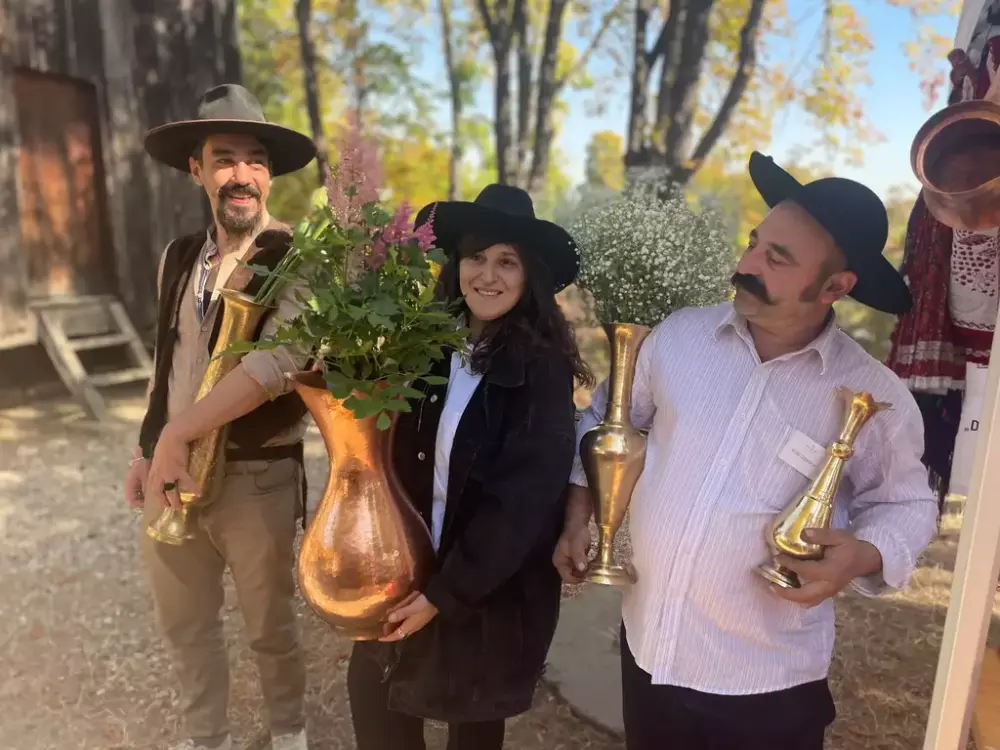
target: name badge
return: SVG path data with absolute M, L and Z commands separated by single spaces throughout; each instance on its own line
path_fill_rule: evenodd
M 780 452 L 778 458 L 809 479 L 813 478 L 825 460 L 826 454 L 826 448 L 798 430 L 794 430 L 792 434 Z

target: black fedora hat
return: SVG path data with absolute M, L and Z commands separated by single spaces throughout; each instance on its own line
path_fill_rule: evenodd
M 260 104 L 245 87 L 235 84 L 223 84 L 210 89 L 200 99 L 193 119 L 165 124 L 151 129 L 145 136 L 145 149 L 154 159 L 183 172 L 189 172 L 189 158 L 202 140 L 208 136 L 220 134 L 242 134 L 254 136 L 267 148 L 272 166 L 272 175 L 276 176 L 297 170 L 307 165 L 316 156 L 316 148 L 311 138 L 294 130 L 267 121 Z
M 485 187 L 474 201 L 441 201 L 430 204 L 421 209 L 415 220 L 415 226 L 424 225 L 434 211 L 432 225 L 436 240 L 435 245 L 449 255 L 453 254 L 461 237 L 465 234 L 479 232 L 498 237 L 503 237 L 516 244 L 524 251 L 533 253 L 543 261 L 549 270 L 555 292 L 559 292 L 575 280 L 580 268 L 580 255 L 575 241 L 565 229 L 553 223 L 536 217 L 531 197 L 524 189 L 506 185 L 492 184 Z
M 775 163 L 772 158 L 753 151 L 749 161 L 749 172 L 755 186 L 767 205 L 771 208 L 785 201 L 792 201 L 806 210 L 833 238 L 846 257 L 849 269 L 857 275 L 857 282 L 850 295 L 859 302 L 880 311 L 898 315 L 905 313 L 913 306 L 912 296 L 902 276 L 882 254 L 888 237 L 888 217 L 883 203 L 875 193 L 860 183 L 844 178 L 823 178 L 804 185 Z

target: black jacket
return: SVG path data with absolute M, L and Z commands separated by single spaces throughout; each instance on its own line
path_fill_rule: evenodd
M 478 385 L 458 425 L 450 457 L 447 503 L 436 569 L 423 593 L 440 611 L 427 626 L 398 644 L 364 643 L 360 654 L 378 660 L 390 682 L 390 709 L 443 721 L 483 721 L 514 716 L 528 710 L 557 624 L 562 583 L 550 559 L 563 525 L 565 494 L 575 452 L 573 375 L 567 363 L 549 352 L 530 357 L 500 351 Z M 413 411 L 399 416 L 393 450 L 395 469 L 422 516 L 430 524 L 436 434 L 447 387 L 421 385 L 426 397 L 413 403 Z M 439 363 L 436 374 L 449 375 L 449 356 Z

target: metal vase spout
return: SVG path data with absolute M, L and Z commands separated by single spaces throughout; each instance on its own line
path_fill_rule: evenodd
M 299 588 L 310 607 L 333 628 L 354 641 L 375 640 L 389 633 L 394 627 L 385 621 L 389 611 L 413 593 L 422 590 L 429 579 L 435 557 L 430 531 L 408 497 L 394 470 L 391 455 L 396 419 L 386 431 L 378 430 L 375 417 L 359 419 L 327 390 L 321 372 L 305 372 L 289 375 L 321 433 L 330 459 L 328 478 L 319 506 L 305 533 L 298 559 Z
M 173 545 L 181 545 L 194 537 L 194 513 L 208 506 L 217 499 L 224 477 L 224 454 L 228 438 L 228 426 L 224 426 L 191 443 L 187 469 L 197 486 L 198 492 L 180 491 L 181 508 L 167 508 L 147 527 L 146 533 L 156 541 Z M 257 304 L 249 295 L 233 290 L 223 289 L 219 291 L 223 301 L 222 318 L 211 358 L 196 395 L 196 402 L 202 399 L 227 375 L 238 366 L 243 354 L 222 353 L 234 343 L 252 339 L 266 313 L 273 308 Z
M 648 327 L 632 324 L 612 323 L 603 325 L 611 350 L 611 364 L 607 408 L 602 422 L 586 432 L 581 439 L 580 455 L 591 492 L 599 535 L 597 556 L 592 560 L 584 576 L 586 581 L 607 585 L 626 586 L 636 582 L 636 574 L 631 565 L 618 565 L 614 559 L 614 539 L 625 517 L 634 488 L 643 470 L 646 451 L 646 436 L 634 427 L 630 417 L 632 388 L 639 351 L 643 342 L 650 332 Z

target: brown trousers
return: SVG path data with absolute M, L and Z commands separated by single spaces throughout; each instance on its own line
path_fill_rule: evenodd
M 180 683 L 187 736 L 212 747 L 228 735 L 229 663 L 220 614 L 224 599 L 223 574 L 227 564 L 233 577 L 250 647 L 255 653 L 272 735 L 301 731 L 304 725 L 305 666 L 298 642 L 294 605 L 294 547 L 301 489 L 298 463 L 291 458 L 272 462 L 246 461 L 227 463 L 223 491 L 215 504 L 197 514 L 197 537 L 178 547 L 151 540 L 141 528 L 141 544 L 149 575 L 158 621 L 174 654 L 175 668 Z M 157 516 L 161 509 L 148 501 L 144 514 L 146 524 Z

